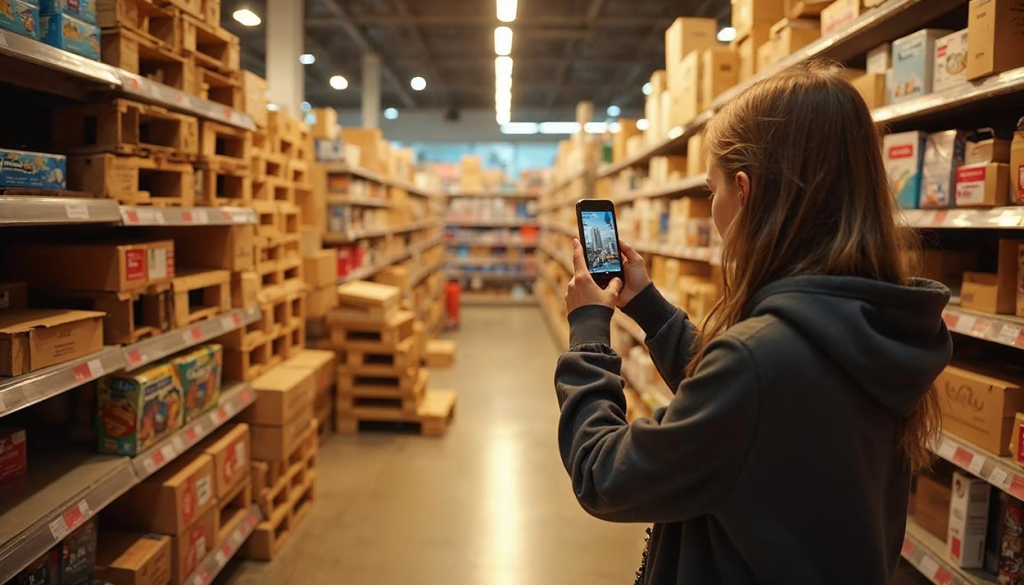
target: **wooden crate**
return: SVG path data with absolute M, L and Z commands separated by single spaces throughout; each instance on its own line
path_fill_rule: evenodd
M 76 190 L 87 191 L 102 197 L 115 199 L 125 204 L 136 205 L 181 206 L 189 207 L 194 205 L 195 191 L 194 169 L 192 165 L 160 159 L 136 157 L 122 157 L 109 154 L 68 157 L 68 185 Z
M 264 319 L 261 315 L 261 319 L 248 324 L 240 328 L 225 334 L 217 338 L 217 342 L 222 344 L 226 348 L 242 351 L 249 351 L 265 343 L 267 336 L 265 329 Z
M 192 15 L 198 18 L 202 18 L 204 16 L 203 5 L 203 0 L 154 0 L 157 5 L 166 7 L 170 6 Z
M 305 349 L 305 321 L 303 321 L 298 324 L 294 324 L 287 332 L 289 339 L 289 343 L 286 352 L 289 358 L 293 357 Z
M 289 295 L 285 299 L 288 305 L 289 328 L 303 327 L 303 333 L 304 335 L 306 308 L 305 310 L 306 296 L 304 291 L 299 293 L 293 293 Z
M 405 396 L 416 391 L 417 386 L 425 385 L 429 376 L 429 370 L 420 368 L 381 368 L 377 366 L 354 366 L 342 365 L 337 368 L 338 375 L 336 386 L 337 396 L 346 395 L 381 397 L 397 395 Z
M 453 340 L 427 340 L 424 359 L 427 367 L 434 368 L 448 368 L 453 366 L 456 350 L 456 342 Z
M 393 372 L 406 372 L 411 369 L 420 368 L 420 356 L 418 338 L 414 335 L 401 342 L 394 347 L 384 346 L 379 346 L 375 344 L 354 342 L 346 345 L 347 358 L 345 363 L 347 368 L 355 368 L 362 372 L 369 372 L 375 374 L 387 375 Z
M 354 434 L 362 430 L 414 430 L 423 436 L 439 437 L 444 435 L 450 422 L 454 419 L 457 394 L 456 390 L 427 390 L 415 413 L 409 413 L 402 411 L 357 416 L 341 412 L 335 413 L 335 432 L 342 434 Z
M 332 342 L 338 345 L 347 346 L 352 343 L 366 342 L 377 344 L 381 346 L 397 347 L 401 342 L 413 335 L 414 314 L 408 311 L 398 311 L 384 319 L 384 323 L 377 323 L 361 320 L 351 320 L 338 316 L 337 308 L 328 313 L 327 321 L 330 328 Z
M 247 515 L 253 502 L 252 482 L 247 475 L 231 492 L 217 502 L 217 506 L 215 530 L 217 543 L 223 542 Z
M 70 154 L 85 154 L 112 153 L 124 155 L 159 158 L 187 162 L 194 161 L 199 151 L 199 123 L 195 117 L 168 111 L 164 108 L 122 99 L 116 99 L 110 102 L 60 107 L 54 108 L 52 116 L 53 147 L 55 151 Z
M 174 296 L 174 317 L 175 327 L 181 327 L 228 312 L 231 308 L 230 288 L 231 274 L 228 270 L 203 270 L 181 269 L 172 281 L 172 288 Z
M 158 6 L 151 0 L 96 0 L 97 23 L 101 28 L 104 35 L 110 30 L 124 28 L 169 51 L 176 53 L 180 53 L 180 15 L 174 8 Z
M 281 362 L 280 358 L 271 354 L 271 339 L 265 339 L 250 349 L 241 350 L 225 347 L 223 351 L 223 374 L 225 379 L 245 381 L 252 381 Z
M 279 237 L 283 247 L 284 259 L 292 261 L 296 260 L 303 261 L 302 250 L 301 235 L 291 233 L 287 233 Z
M 277 204 L 253 198 L 252 205 L 256 212 L 258 220 L 256 226 L 256 232 L 257 236 L 267 238 L 276 237 L 281 234 L 279 223 L 280 216 L 278 212 Z
M 266 183 L 268 187 L 268 195 L 272 201 L 280 203 L 295 204 L 295 192 L 292 184 L 288 181 L 284 179 L 279 179 L 267 178 Z
M 221 21 L 221 0 L 202 0 L 202 18 L 207 23 L 219 25 Z
M 118 292 L 61 290 L 57 291 L 37 291 L 36 296 L 45 300 L 47 306 L 99 311 L 106 313 L 103 322 L 105 344 L 130 344 L 169 330 L 172 326 L 173 303 L 169 283 L 147 287 L 139 290 Z
M 252 202 L 252 180 L 248 166 L 240 163 L 222 162 L 202 162 L 195 165 L 196 179 L 196 204 L 212 206 L 250 206 Z
M 125 70 L 162 83 L 190 94 L 195 92 L 194 68 L 188 60 L 154 41 L 127 28 L 120 27 L 115 29 L 104 30 L 101 35 L 102 49 L 101 53 L 103 62 Z
M 182 38 L 181 43 L 182 51 L 195 59 L 196 65 L 228 74 L 232 74 L 238 71 L 240 66 L 240 43 L 237 37 L 219 26 L 219 23 L 207 23 L 190 14 L 183 14 L 181 24 Z
M 271 353 L 272 359 L 276 359 L 279 363 L 295 355 L 292 349 L 292 340 L 291 336 L 287 330 L 282 330 L 277 336 L 270 339 Z
M 210 121 L 204 121 L 201 125 L 200 156 L 203 161 L 219 167 L 229 167 L 238 172 L 246 172 L 251 178 L 252 140 L 251 132 L 241 129 Z
M 284 257 L 284 249 L 283 242 L 276 237 L 259 237 L 255 247 L 256 269 L 259 272 L 279 268 Z
M 288 178 L 292 183 L 302 185 L 309 185 L 311 182 L 311 178 L 309 172 L 309 168 L 305 160 L 293 159 L 288 161 Z
M 260 290 L 258 294 L 258 298 L 261 303 L 269 302 L 278 299 L 283 298 L 287 293 L 284 283 L 284 275 L 280 267 L 272 267 L 261 271 L 257 271 L 260 276 Z
M 240 110 L 244 104 L 243 86 L 236 76 L 227 75 L 195 64 L 194 82 L 195 95 L 213 102 L 222 104 L 233 109 Z
M 278 225 L 281 233 L 286 236 L 290 236 L 299 237 L 301 230 L 300 212 L 298 207 L 290 203 L 278 203 L 278 210 L 279 216 Z
M 281 263 L 281 270 L 282 274 L 281 279 L 285 294 L 290 294 L 304 291 L 306 287 L 303 275 L 303 262 L 301 258 L 290 258 L 286 257 Z
M 281 296 L 266 301 L 261 303 L 261 312 L 263 315 L 263 329 L 268 337 L 276 337 L 290 328 L 290 304 L 287 295 L 282 294 Z
M 391 411 L 398 410 L 408 413 L 415 413 L 424 395 L 429 378 L 429 372 L 424 369 L 406 369 L 402 374 L 386 376 L 359 376 L 351 373 L 356 367 L 340 366 L 335 402 L 337 412 L 353 415 L 359 418 L 372 418 L 376 416 L 386 416 Z
M 317 472 L 313 469 L 305 475 L 306 480 L 298 490 L 288 490 L 288 497 L 284 505 L 278 506 L 265 520 L 260 523 L 238 552 L 242 558 L 270 561 L 277 557 L 286 545 L 298 524 L 307 516 L 315 501 Z

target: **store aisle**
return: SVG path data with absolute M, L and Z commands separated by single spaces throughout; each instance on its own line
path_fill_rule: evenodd
M 308 585 L 347 583 L 362 585 L 410 583 L 420 584 L 501 585 L 583 583 L 596 585 L 630 583 L 643 546 L 643 526 L 611 525 L 592 518 L 579 508 L 560 460 L 555 441 L 558 410 L 553 388 L 553 371 L 559 351 L 537 308 L 465 308 L 461 331 L 447 335 L 459 341 L 455 368 L 431 371 L 431 388 L 456 388 L 460 393 L 455 422 L 443 440 L 375 433 L 349 437 L 334 436 L 321 447 L 318 462 L 318 500 L 309 518 L 301 525 L 278 561 L 234 563 L 221 582 L 242 585 L 297 583 Z

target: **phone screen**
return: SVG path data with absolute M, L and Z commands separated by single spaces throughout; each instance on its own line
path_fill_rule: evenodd
M 584 237 L 584 245 L 588 266 L 591 273 L 613 273 L 622 271 L 618 244 L 612 211 L 580 211 Z

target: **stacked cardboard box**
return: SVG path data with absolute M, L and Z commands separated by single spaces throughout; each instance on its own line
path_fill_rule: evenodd
M 333 427 L 334 399 L 334 390 L 337 364 L 338 358 L 336 352 L 329 350 L 320 350 L 308 349 L 300 352 L 296 355 L 283 363 L 283 367 L 296 369 L 313 375 L 315 391 L 314 396 L 314 413 L 317 420 L 319 433 L 321 438 L 325 437 Z

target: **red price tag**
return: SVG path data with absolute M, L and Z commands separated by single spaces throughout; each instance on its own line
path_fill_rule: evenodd
M 69 532 L 74 530 L 85 521 L 85 515 L 82 510 L 84 506 L 80 503 L 64 511 L 62 517 L 66 525 Z
M 974 457 L 972 453 L 958 446 L 953 457 L 953 462 L 964 467 L 969 467 Z
M 1019 334 L 1017 338 L 1013 343 L 1013 345 L 1020 348 L 1024 348 L 1024 330 L 1023 328 L 1020 334 Z
M 990 322 L 985 319 L 979 319 L 974 325 L 971 330 L 971 335 L 976 337 L 980 337 L 985 335 L 988 331 L 990 327 Z
M 229 223 L 233 223 L 233 219 L 231 215 L 231 214 L 226 211 L 221 211 L 221 215 L 222 221 Z
M 1007 490 L 1011 495 L 1013 495 L 1019 499 L 1024 500 L 1024 478 L 1015 474 L 1011 479 L 1011 483 Z
M 151 458 L 154 464 L 158 466 L 163 465 L 166 461 L 164 456 L 161 451 L 157 451 Z
M 247 519 L 247 523 L 249 528 L 251 529 L 255 528 L 255 527 L 257 523 L 256 517 L 254 515 L 250 514 Z
M 239 313 L 233 313 L 232 318 L 236 327 L 240 327 L 243 323 L 243 319 Z
M 204 585 L 208 585 L 212 581 L 212 577 L 207 569 L 205 567 L 201 569 L 199 576 L 200 579 Z
M 225 556 L 230 557 L 233 553 L 233 547 L 227 541 L 221 546 L 221 551 Z
M 220 406 L 218 409 L 218 416 L 222 421 L 227 419 L 228 415 L 226 410 L 224 406 Z
M 948 214 L 948 210 L 940 210 L 935 213 L 932 221 L 932 225 L 935 226 L 943 225 Z
M 192 223 L 193 221 L 192 215 L 191 211 L 182 211 L 181 216 L 183 224 L 184 223 Z
M 183 94 L 175 92 L 174 96 L 174 100 L 179 104 L 185 103 L 184 102 L 184 98 Z
M 82 383 L 93 379 L 93 375 L 88 363 L 83 363 L 73 368 L 72 372 L 76 381 L 77 382 Z
M 946 325 L 949 330 L 955 330 L 956 326 L 959 321 L 959 315 L 954 314 L 949 312 L 943 312 L 943 319 Z
M 940 566 L 932 578 L 934 582 L 940 585 L 950 585 L 953 581 L 953 574 L 951 573 L 943 567 Z
M 143 358 L 141 354 L 137 349 L 133 349 L 127 353 L 127 360 L 131 366 L 138 366 L 143 362 Z
M 190 334 L 193 340 L 197 342 L 201 340 L 202 336 L 200 329 L 198 327 L 194 327 L 190 330 Z
M 136 224 L 141 223 L 137 212 L 133 210 L 126 212 L 126 223 L 131 224 Z
M 190 443 L 194 443 L 198 438 L 196 431 L 194 427 L 190 427 L 185 431 L 185 436 L 186 440 Z
M 242 392 L 241 395 L 242 399 L 246 402 L 250 402 L 252 399 L 252 393 L 250 388 L 249 387 L 245 387 Z
M 910 555 L 914 550 L 916 548 L 913 542 L 905 538 L 902 548 L 902 553 L 901 551 L 902 556 L 906 557 Z

